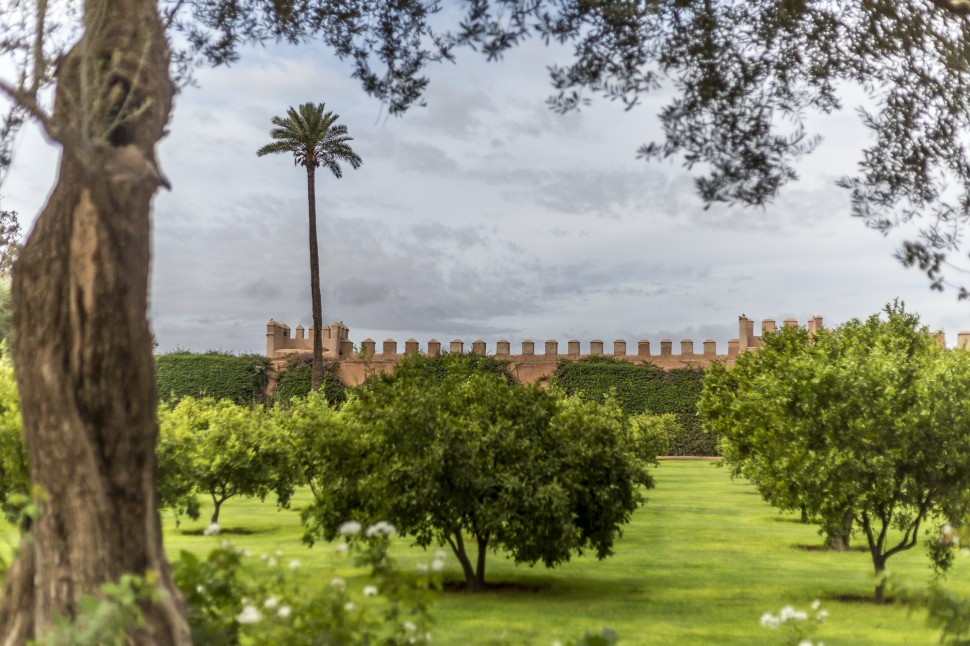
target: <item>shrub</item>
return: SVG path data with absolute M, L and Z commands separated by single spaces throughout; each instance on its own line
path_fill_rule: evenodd
M 576 394 L 586 399 L 601 401 L 612 391 L 617 402 L 628 416 L 648 412 L 655 415 L 672 414 L 676 416 L 677 426 L 667 426 L 669 442 L 668 450 L 670 455 L 717 455 L 717 436 L 704 432 L 697 415 L 697 402 L 701 393 L 704 371 L 692 368 L 680 368 L 666 371 L 652 364 L 635 364 L 608 357 L 591 357 L 578 361 L 561 361 L 553 376 L 552 383 L 569 394 Z
M 278 374 L 276 386 L 273 395 L 273 402 L 277 405 L 288 405 L 293 398 L 306 397 L 311 391 L 312 353 L 299 353 L 290 358 Z M 343 403 L 347 396 L 347 388 L 339 376 L 339 364 L 332 362 L 324 362 L 324 375 L 321 388 L 330 406 L 336 406 Z
M 184 397 L 211 397 L 215 399 L 228 399 L 238 404 L 245 405 L 263 401 L 267 380 L 269 361 L 266 357 L 254 354 L 234 355 L 216 352 L 201 354 L 181 351 L 156 356 L 156 377 L 160 399 L 164 401 L 177 401 Z

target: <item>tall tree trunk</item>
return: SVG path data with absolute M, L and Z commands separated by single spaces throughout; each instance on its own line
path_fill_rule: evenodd
M 313 391 L 319 391 L 323 378 L 322 313 L 319 258 L 317 235 L 315 199 L 315 168 L 314 164 L 307 164 L 307 185 L 308 195 L 311 292 L 313 327 L 314 332 L 313 345 L 313 354 L 311 372 L 311 386 Z
M 146 317 L 150 242 L 150 204 L 162 180 L 155 165 L 154 148 L 168 121 L 174 89 L 168 75 L 169 53 L 155 2 L 144 0 L 87 0 L 83 6 L 85 32 L 58 67 L 55 110 L 47 133 L 63 146 L 57 183 L 22 252 L 14 277 L 13 353 L 22 404 L 25 438 L 33 480 L 47 492 L 48 500 L 7 577 L 0 600 L 0 644 L 21 644 L 46 632 L 55 616 L 75 616 L 80 598 L 127 573 L 156 573 L 163 594 L 159 603 L 144 606 L 145 627 L 130 639 L 137 644 L 189 644 L 191 640 L 180 597 L 171 581 L 156 504 L 156 397 L 151 335 Z

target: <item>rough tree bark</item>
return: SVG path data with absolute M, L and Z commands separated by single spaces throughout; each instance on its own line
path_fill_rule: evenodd
M 156 572 L 162 591 L 161 602 L 143 608 L 147 625 L 130 642 L 141 644 L 191 644 L 180 597 L 172 584 L 162 544 L 160 522 L 156 507 L 156 396 L 147 309 L 151 200 L 164 182 L 155 165 L 155 146 L 168 122 L 174 88 L 169 77 L 169 51 L 155 2 L 148 0 L 88 0 L 83 5 L 84 33 L 58 65 L 54 113 L 45 125 L 50 137 L 63 146 L 57 183 L 22 252 L 14 276 L 13 354 L 20 388 L 25 435 L 33 479 L 49 494 L 22 554 L 11 567 L 0 600 L 0 644 L 21 644 L 44 633 L 55 616 L 75 616 L 79 599 L 125 573 Z

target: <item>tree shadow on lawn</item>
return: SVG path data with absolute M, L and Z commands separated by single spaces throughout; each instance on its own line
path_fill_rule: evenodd
M 486 581 L 484 594 L 508 595 L 513 596 L 520 594 L 536 595 L 541 594 L 548 597 L 574 597 L 579 596 L 585 599 L 620 597 L 643 593 L 644 587 L 638 582 L 621 582 L 614 580 L 592 579 L 584 577 L 570 578 L 558 578 L 554 576 L 542 576 L 544 577 L 491 581 Z M 469 594 L 464 579 L 454 578 L 443 581 L 443 591 L 448 594 Z
M 795 544 L 794 547 L 801 550 L 812 552 L 822 552 L 839 553 L 839 551 L 830 549 L 830 548 L 823 544 Z M 866 553 L 868 552 L 868 548 L 864 546 L 855 546 L 840 551 L 845 552 L 853 552 Z
M 497 582 L 486 582 L 484 593 L 539 593 L 549 590 L 552 586 L 552 582 L 531 583 L 504 581 Z M 455 579 L 443 581 L 443 591 L 447 593 L 457 593 L 459 594 L 468 593 L 466 582 L 462 580 Z
M 828 594 L 823 596 L 824 600 L 835 601 L 843 603 L 864 604 L 879 606 L 889 606 L 896 605 L 898 600 L 893 596 L 886 596 L 882 603 L 877 603 L 873 594 L 860 594 L 856 593 L 852 594 L 847 593 L 845 594 Z
M 255 530 L 238 527 L 239 528 L 228 528 L 222 527 L 219 532 L 219 535 L 229 534 L 230 535 L 252 535 L 261 533 L 265 533 L 270 530 Z M 180 534 L 186 536 L 202 536 L 206 528 L 179 530 Z

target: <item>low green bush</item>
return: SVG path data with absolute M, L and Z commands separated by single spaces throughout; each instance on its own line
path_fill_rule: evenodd
M 290 358 L 280 371 L 277 377 L 277 383 L 273 393 L 273 400 L 274 404 L 288 405 L 293 398 L 304 398 L 311 392 L 311 383 L 312 353 L 299 353 Z M 321 387 L 329 404 L 335 406 L 343 403 L 347 397 L 347 386 L 339 377 L 339 365 L 334 362 L 324 362 L 324 377 Z
M 717 437 L 704 432 L 697 414 L 697 402 L 701 393 L 704 371 L 692 368 L 680 368 L 666 371 L 652 364 L 636 364 L 617 360 L 611 357 L 590 357 L 579 361 L 561 361 L 553 376 L 552 384 L 570 394 L 577 394 L 584 398 L 600 401 L 612 391 L 620 407 L 629 415 L 633 416 L 646 412 L 654 415 L 673 414 L 678 422 L 675 426 L 668 425 L 669 455 L 717 455 Z
M 238 404 L 245 405 L 263 401 L 267 380 L 269 361 L 265 356 L 254 354 L 235 355 L 218 352 L 197 353 L 178 351 L 156 356 L 156 374 L 159 396 L 162 401 L 177 401 L 187 396 L 198 397 L 211 397 L 215 399 L 229 399 Z

